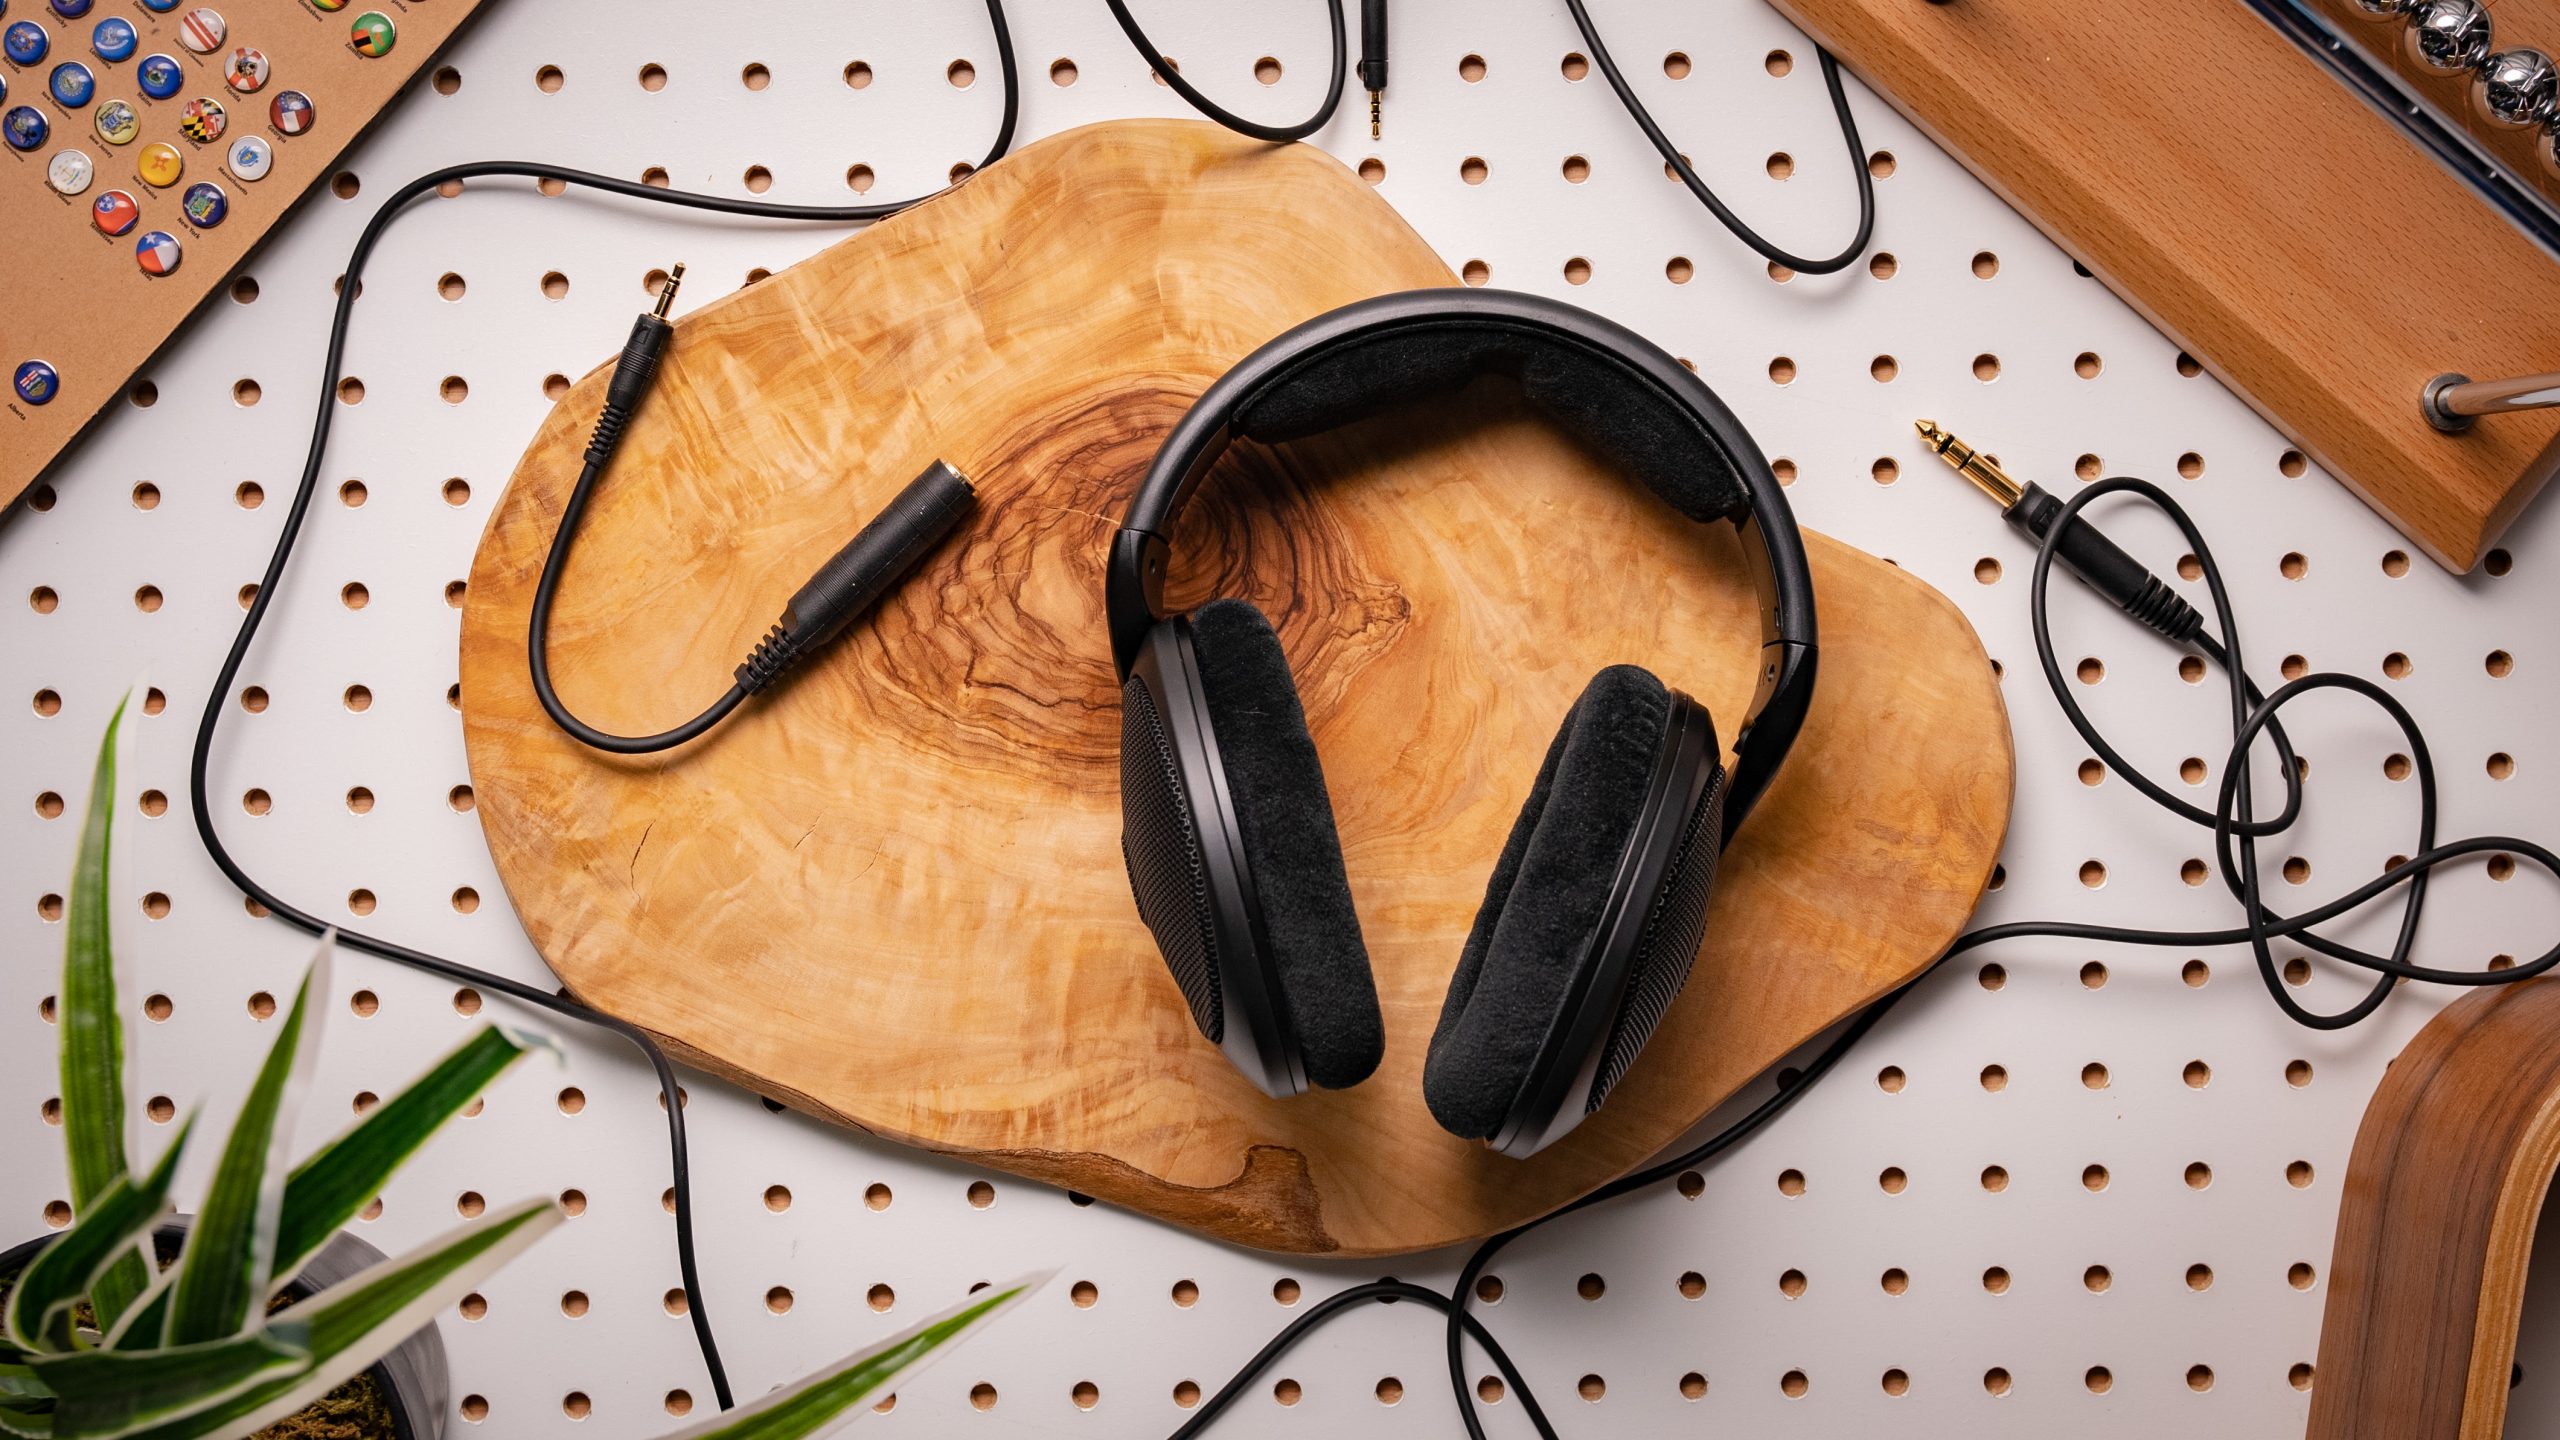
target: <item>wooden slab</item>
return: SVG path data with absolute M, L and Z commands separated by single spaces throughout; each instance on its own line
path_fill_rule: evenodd
M 1246 144 L 1200 122 L 1132 122 L 1055 136 L 787 272 L 684 316 L 659 387 L 636 421 L 565 570 L 552 644 L 561 692 L 594 724 L 657 729 L 707 700 L 809 570 L 935 455 L 975 477 L 981 510 L 867 626 L 693 749 L 626 763 L 578 748 L 539 714 L 523 657 L 530 590 L 605 381 L 599 369 L 559 402 L 496 509 L 471 573 L 460 651 L 465 726 L 480 816 L 517 910 L 545 958 L 580 997 L 654 1030 L 692 1061 L 816 1115 L 1073 1188 L 1258 1248 L 1348 1254 L 1397 1253 L 1483 1235 L 1552 1209 L 1658 1151 L 1787 1049 L 1925 965 L 1957 932 L 1984 886 L 2005 828 L 2013 774 L 2001 697 L 1976 636 L 1946 599 L 1889 565 L 1812 535 L 1824 646 L 1820 690 L 1802 747 L 1724 864 L 1699 971 L 1642 1061 L 1595 1122 L 1527 1163 L 1442 1133 L 1419 1098 L 1425 1041 L 1494 857 L 1568 703 L 1599 666 L 1640 660 L 1737 721 L 1758 649 L 1733 537 L 1691 525 L 1535 419 L 1502 387 L 1277 451 L 1245 449 L 1185 517 L 1172 589 L 1180 603 L 1245 593 L 1277 619 L 1326 765 L 1386 1016 L 1386 1061 L 1359 1088 L 1275 1103 L 1255 1093 L 1196 1032 L 1135 911 L 1119 853 L 1118 698 L 1100 617 L 1104 545 L 1164 431 L 1226 365 L 1296 321 L 1369 294 L 1451 280 L 1431 251 L 1353 174 L 1316 149 Z
M 2412 28 L 2403 14 L 2376 19 L 2356 0 L 2306 0 L 2327 29 L 2390 74 L 2501 165 L 2512 178 L 2547 201 L 2560 206 L 2560 178 L 2542 164 L 2538 153 L 2539 127 L 2508 129 L 2492 124 L 2472 107 L 2470 93 L 2475 71 L 2451 75 L 2437 73 L 2412 59 L 2403 39 Z M 2498 0 L 2493 8 L 2494 30 L 2493 53 L 2520 47 L 2560 45 L 2560 0 Z
M 2487 380 L 2560 369 L 2560 267 L 2314 60 L 2239 3 L 2178 6 L 2174 23 L 2143 23 L 2116 6 L 2024 0 L 1772 0 L 1907 116 L 2437 561 L 2459 572 L 2471 570 L 2560 463 L 2560 411 L 2491 417 L 2459 437 L 2433 431 L 2418 410 L 2423 384 L 2448 370 Z
M 8 304 L 0 312 L 0 376 L 11 376 L 27 360 L 44 359 L 59 373 L 59 392 L 39 406 L 13 391 L 0 395 L 0 509 L 30 487 L 108 407 L 201 306 L 219 292 L 275 225 L 334 174 L 338 161 L 470 20 L 486 0 L 376 0 L 330 13 L 305 0 L 214 0 L 228 33 L 213 53 L 197 54 L 180 42 L 181 22 L 196 4 L 161 14 L 132 4 L 102 6 L 68 21 L 41 4 L 11 6 L 8 21 L 33 20 L 49 32 L 50 52 L 32 67 L 0 61 L 9 96 L 1 109 L 32 105 L 50 122 L 50 137 L 32 152 L 0 147 L 0 236 L 7 236 Z M 92 204 L 107 190 L 124 190 L 140 203 L 140 219 L 126 235 L 108 238 L 91 224 Z M 87 64 L 97 82 L 89 105 L 66 108 L 50 95 L 46 77 L 65 60 Z M 85 192 L 65 197 L 47 185 L 47 163 L 66 148 L 86 153 L 95 173 Z M 227 129 L 213 142 L 199 144 L 181 134 L 181 108 L 198 96 L 220 101 Z M 111 64 L 93 52 L 91 30 L 110 15 L 132 23 L 140 41 L 132 57 Z M 185 74 L 182 89 L 165 101 L 148 98 L 134 78 L 144 57 L 174 57 Z M 182 260 L 170 275 L 148 276 L 136 264 L 136 241 L 155 229 L 179 240 Z M 141 150 L 161 141 L 181 152 L 184 173 L 166 189 L 145 183 L 135 168 Z M 243 46 L 264 53 L 271 73 L 255 94 L 238 94 L 225 83 L 227 59 Z M 377 10 L 395 22 L 393 48 L 379 57 L 362 56 L 351 44 L 351 23 Z M 247 135 L 265 139 L 272 149 L 271 169 L 255 182 L 240 180 L 225 161 L 231 146 Z M 218 225 L 200 229 L 182 212 L 188 188 L 207 180 L 221 187 L 229 205 Z M 289 136 L 270 124 L 270 102 L 285 90 L 300 90 L 314 103 L 310 129 Z M 102 143 L 94 123 L 99 106 L 121 99 L 134 109 L 138 133 L 122 146 Z
M 2343 1190 L 2307 1432 L 2311 1440 L 2497 1440 L 2503 1433 L 2533 1239 L 2560 1157 L 2560 986 L 2538 979 L 2470 994 L 2431 1019 L 2388 1068 L 2360 1124 Z

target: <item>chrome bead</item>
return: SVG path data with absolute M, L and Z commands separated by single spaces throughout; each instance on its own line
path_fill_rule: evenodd
M 2520 48 L 2488 56 L 2470 85 L 2471 102 L 2476 113 L 2491 124 L 2508 129 L 2523 129 L 2540 123 L 2554 114 L 2555 96 L 2560 94 L 2560 74 L 2549 57 L 2534 49 Z
M 2402 35 L 2406 52 L 2413 62 L 2434 73 L 2450 75 L 2473 69 L 2488 56 L 2492 40 L 2492 23 L 2487 8 L 2477 0 L 2423 0 L 2409 11 L 2409 27 Z
M 2544 175 L 2549 180 L 2560 181 L 2560 130 L 2555 130 L 2554 126 L 2560 126 L 2560 116 L 2544 123 L 2536 138 L 2535 151 Z
M 2354 14 L 2358 18 L 2370 21 L 2388 20 L 2402 16 L 2412 7 L 2414 0 L 2354 0 Z

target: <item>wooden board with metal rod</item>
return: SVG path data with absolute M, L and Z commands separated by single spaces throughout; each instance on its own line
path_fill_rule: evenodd
M 2560 464 L 2560 414 L 2504 414 L 2451 434 L 2429 424 L 2420 401 L 2429 380 L 2452 371 L 2483 380 L 2560 370 L 2560 265 L 2322 66 L 2242 4 L 2184 7 L 2172 23 L 2135 23 L 2119 9 L 2027 0 L 1775 0 L 1776 5 L 2439 563 L 2469 571 Z
M 1289 325 L 1358 297 L 1452 280 L 1432 251 L 1352 172 L 1315 149 L 1249 144 L 1192 121 L 1091 126 L 1031 146 L 944 195 L 680 320 L 672 349 L 563 570 L 550 650 L 562 696 L 600 727 L 652 729 L 697 686 L 717 688 L 806 569 L 936 455 L 974 478 L 979 510 L 872 618 L 699 744 L 626 762 L 578 746 L 537 708 L 524 650 L 531 592 L 607 378 L 601 369 L 570 389 L 529 447 L 474 559 L 463 620 L 460 688 L 478 812 L 516 909 L 546 960 L 581 998 L 652 1029 L 692 1061 L 816 1115 L 1045 1180 L 1263 1249 L 1348 1254 L 1400 1253 L 1488 1234 L 1545 1212 L 1652 1156 L 1789 1049 L 1925 967 L 1958 932 L 1990 875 L 2011 802 L 2012 760 L 1996 675 L 1969 625 L 1940 594 L 1888 563 L 1809 534 L 1823 636 L 1821 685 L 1803 740 L 1722 867 L 1696 976 L 1605 1111 L 1527 1163 L 1442 1132 L 1421 1101 L 1423 1047 L 1496 854 L 1570 700 L 1602 664 L 1643 662 L 1733 724 L 1756 677 L 1758 622 L 1734 537 L 1687 522 L 1492 387 L 1281 450 L 1243 449 L 1185 515 L 1171 600 L 1244 594 L 1275 618 L 1322 754 L 1386 1018 L 1386 1061 L 1366 1084 L 1277 1102 L 1262 1096 L 1198 1035 L 1135 910 L 1120 853 L 1119 696 L 1101 619 L 1102 565 L 1113 522 L 1169 425 L 1226 366 Z

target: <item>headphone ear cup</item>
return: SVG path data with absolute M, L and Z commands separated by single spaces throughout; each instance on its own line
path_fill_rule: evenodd
M 1371 968 L 1351 893 L 1321 765 L 1280 643 L 1268 620 L 1248 601 L 1221 598 L 1193 615 L 1191 629 L 1206 713 L 1212 723 L 1272 968 L 1310 1083 L 1327 1088 L 1345 1088 L 1372 1074 L 1383 1054 L 1383 1026 Z
M 1679 989 L 1698 941 L 1720 833 L 1721 772 L 1714 768 L 1717 747 L 1704 709 L 1637 666 L 1601 670 L 1567 714 L 1499 858 L 1449 988 L 1425 1064 L 1424 1097 L 1443 1127 L 1463 1137 L 1496 1141 L 1514 1153 L 1529 1153 L 1571 1128 L 1621 1075 Z M 1596 1050 L 1593 1084 L 1583 1094 L 1564 1091 Z

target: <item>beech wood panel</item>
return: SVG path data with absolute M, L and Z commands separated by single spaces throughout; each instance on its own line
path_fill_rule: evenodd
M 2456 437 L 2433 431 L 2418 410 L 2424 382 L 2450 370 L 2483 379 L 2560 370 L 2560 266 L 2307 55 L 2239 3 L 2179 6 L 2172 20 L 2109 6 L 2030 0 L 1772 0 L 1921 128 L 2442 565 L 2470 571 L 2559 464 L 2560 412 L 2497 416 Z
M 2541 979 L 2468 995 L 2431 1020 L 2391 1064 L 2359 1127 L 2341 1204 L 2308 1429 L 2309 1440 L 2498 1440 L 2503 1428 L 2533 1237 L 2560 1153 L 2560 984 Z
M 2471 107 L 2471 91 L 2475 70 L 2444 76 L 2411 59 L 2403 39 L 2411 27 L 2401 15 L 2376 20 L 2355 0 L 2307 0 L 2333 31 L 2385 68 L 2502 165 L 2515 178 L 2550 202 L 2560 203 L 2560 178 L 2544 167 L 2537 153 L 2539 127 L 2516 130 L 2492 125 Z M 2538 48 L 2548 55 L 2560 51 L 2560 0 L 2499 0 L 2491 7 L 2494 24 L 2493 52 L 2523 47 Z
M 661 1034 L 683 1057 L 818 1116 L 1047 1180 L 1262 1249 L 1396 1254 L 1480 1236 L 1546 1212 L 1657 1153 L 1785 1051 L 1926 966 L 1960 929 L 1988 878 L 2006 826 L 2014 773 L 2000 691 L 1975 634 L 1946 598 L 1888 563 L 1809 534 L 1823 636 L 1819 694 L 1798 751 L 1724 863 L 1697 972 L 1641 1062 L 1592 1123 L 1527 1163 L 1442 1133 L 1420 1101 L 1423 1048 L 1494 857 L 1569 702 L 1598 667 L 1637 660 L 1704 699 L 1732 738 L 1758 659 L 1752 595 L 1729 531 L 1692 526 L 1538 419 L 1498 383 L 1325 438 L 1232 454 L 1183 519 L 1171 589 L 1179 604 L 1242 593 L 1275 617 L 1324 760 L 1386 1016 L 1386 1060 L 1363 1086 L 1276 1103 L 1257 1094 L 1197 1034 L 1134 909 L 1119 852 L 1118 697 L 1101 622 L 1101 567 L 1116 515 L 1181 409 L 1234 359 L 1297 321 L 1366 295 L 1451 281 L 1433 252 L 1354 174 L 1316 149 L 1247 144 L 1197 121 L 1100 124 L 1046 140 L 781 274 L 683 315 L 659 385 L 634 422 L 567 563 L 552 635 L 555 676 L 570 705 L 609 730 L 657 729 L 709 699 L 804 576 L 935 455 L 974 478 L 980 509 L 873 618 L 697 745 L 630 761 L 586 751 L 553 728 L 531 696 L 523 643 L 532 587 L 606 382 L 601 368 L 572 388 L 533 439 L 473 562 L 460 644 L 464 724 L 480 817 L 517 911 L 544 957 L 579 996 Z

